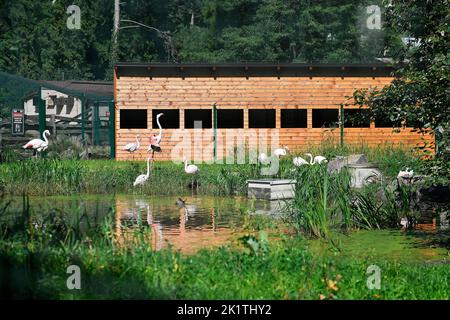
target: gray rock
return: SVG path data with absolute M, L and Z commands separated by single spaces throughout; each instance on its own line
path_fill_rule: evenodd
M 381 182 L 383 179 L 382 173 L 378 169 L 376 166 L 369 164 L 349 164 L 345 166 L 347 167 L 351 176 L 351 188 L 361 188 L 369 184 Z
M 347 164 L 353 165 L 354 164 L 367 164 L 368 162 L 366 155 L 362 154 L 352 154 L 354 155 L 349 155 L 346 159 Z
M 331 160 L 327 165 L 327 169 L 329 173 L 340 172 L 341 169 L 345 166 L 346 162 L 346 158 L 342 156 L 337 156 L 337 157 Z
M 354 154 L 346 157 L 342 156 L 338 156 L 330 161 L 327 166 L 327 169 L 329 173 L 340 172 L 343 167 L 347 165 L 363 164 L 367 164 L 368 162 L 367 157 L 363 154 Z

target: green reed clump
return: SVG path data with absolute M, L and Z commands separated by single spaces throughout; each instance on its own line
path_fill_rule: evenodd
M 367 229 L 398 228 L 400 224 L 400 218 L 407 217 L 409 227 L 414 227 L 417 216 L 417 210 L 414 197 L 415 193 L 413 186 L 399 185 L 395 188 L 381 184 L 372 185 L 359 190 L 350 188 L 351 177 L 346 170 L 342 170 L 338 173 L 329 173 L 325 165 L 310 166 L 306 165 L 295 169 L 292 176 L 296 181 L 295 199 L 285 205 L 286 217 L 287 221 L 297 232 L 309 237 L 322 238 L 328 238 L 331 230 L 347 232 L 356 229 Z
M 296 191 L 294 200 L 285 207 L 288 213 L 288 220 L 294 227 L 299 232 L 308 236 L 323 238 L 328 238 L 330 230 L 340 221 L 344 224 L 345 218 L 343 219 L 339 210 L 339 200 L 345 195 L 349 185 L 348 176 L 344 173 L 333 175 L 328 174 L 326 166 L 321 165 L 310 166 L 306 165 L 295 169 L 294 174 L 296 182 Z M 344 204 L 349 206 L 348 200 Z

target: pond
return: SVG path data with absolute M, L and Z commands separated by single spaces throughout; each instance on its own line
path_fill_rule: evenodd
M 156 251 L 171 245 L 182 252 L 191 253 L 203 248 L 208 248 L 224 244 L 238 234 L 244 223 L 248 213 L 267 215 L 276 214 L 282 203 L 275 203 L 238 197 L 227 198 L 211 197 L 188 197 L 182 198 L 165 196 L 107 195 L 78 195 L 70 196 L 30 197 L 30 210 L 33 217 L 55 215 L 74 225 L 79 225 L 80 230 L 84 231 L 93 226 L 98 226 L 107 219 L 111 219 L 114 226 L 116 240 L 122 241 L 133 236 L 140 227 L 146 227 L 151 228 L 152 239 L 151 244 Z M 23 201 L 21 197 L 14 197 L 6 200 L 11 202 L 9 206 L 10 211 L 21 211 Z

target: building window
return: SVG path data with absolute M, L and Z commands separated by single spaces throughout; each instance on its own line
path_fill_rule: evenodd
M 188 129 L 193 129 L 195 124 L 195 122 L 201 121 L 201 124 L 202 128 L 212 128 L 212 110 L 210 109 L 186 109 L 185 112 L 185 128 Z
M 276 113 L 275 109 L 249 109 L 249 128 L 275 128 L 276 126 L 276 120 L 275 122 Z
M 337 127 L 338 125 L 339 117 L 339 113 L 338 109 L 313 109 L 312 112 L 312 122 L 313 128 L 324 128 Z
M 369 110 L 365 109 L 345 109 L 344 112 L 344 128 L 369 128 L 370 126 L 370 115 Z
M 305 109 L 282 109 L 281 112 L 281 128 L 307 128 L 307 110 Z
M 243 110 L 241 109 L 218 109 L 217 112 L 217 128 L 244 128 L 244 121 Z
M 402 127 L 401 121 L 396 121 L 398 122 L 392 121 L 388 118 L 390 117 L 384 116 L 378 116 L 376 117 L 375 118 L 375 127 L 382 128 L 398 128 Z
M 120 128 L 123 129 L 147 129 L 147 109 L 121 109 L 120 112 Z
M 178 129 L 180 126 L 180 113 L 179 109 L 153 109 L 152 112 L 152 127 L 153 129 L 157 129 L 159 128 L 157 124 L 157 115 L 161 113 L 165 114 L 163 116 L 159 118 L 159 121 L 161 125 L 164 129 Z

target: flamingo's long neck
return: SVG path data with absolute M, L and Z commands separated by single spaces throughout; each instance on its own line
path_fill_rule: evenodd
M 308 155 L 310 158 L 310 165 L 313 165 L 315 162 L 314 163 L 312 154 L 308 154 Z
M 149 177 L 149 172 L 150 164 L 149 166 L 150 159 L 147 159 L 147 172 L 146 176 Z
M 185 171 L 187 171 L 188 165 L 187 160 L 184 161 L 185 167 Z
M 46 135 L 47 133 L 47 131 L 44 131 L 43 136 L 43 138 L 46 144 L 48 144 L 48 140 Z
M 159 128 L 159 139 L 163 138 L 162 137 L 162 127 L 159 121 L 159 117 L 157 117 L 157 124 Z
M 136 136 L 137 148 L 141 147 L 140 146 L 140 143 L 139 138 L 140 137 Z

